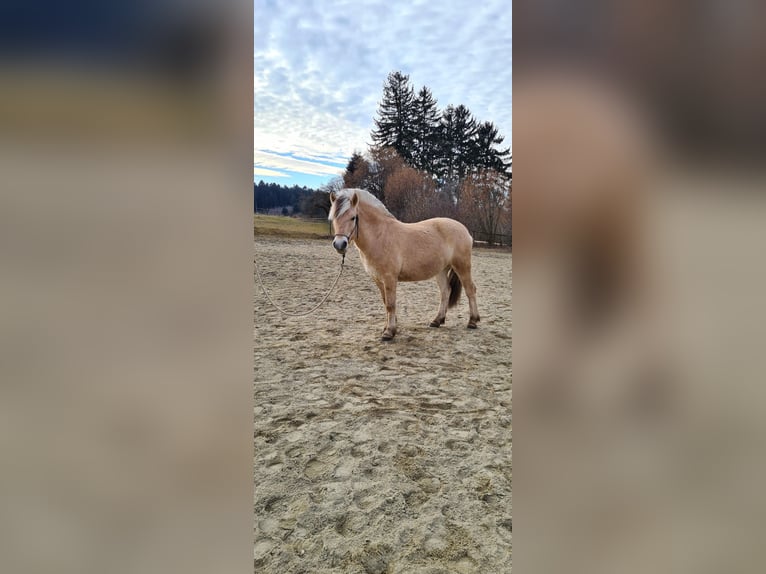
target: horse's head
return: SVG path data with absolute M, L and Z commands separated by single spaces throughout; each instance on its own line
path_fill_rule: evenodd
M 339 253 L 344 254 L 353 239 L 358 238 L 358 209 L 359 197 L 356 191 L 349 193 L 339 193 L 331 192 L 330 196 L 331 208 L 329 217 L 333 223 L 334 237 L 332 245 Z

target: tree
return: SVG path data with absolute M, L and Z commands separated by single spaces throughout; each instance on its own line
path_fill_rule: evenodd
M 339 177 L 335 177 L 323 185 L 316 191 L 305 197 L 303 199 L 300 205 L 300 211 L 308 216 L 328 216 L 331 207 L 331 203 L 329 197 L 332 191 L 336 192 L 343 188 L 343 180 Z
M 452 143 L 453 148 L 456 154 L 456 160 L 455 165 L 457 172 L 458 179 L 463 180 L 465 177 L 477 163 L 477 147 L 476 142 L 477 126 L 476 121 L 468 108 L 461 104 L 454 109 L 454 128 L 453 135 L 455 139 Z
M 510 223 L 509 213 L 511 209 L 511 187 L 510 180 L 502 174 L 494 170 L 481 168 L 474 173 L 468 175 L 462 183 L 460 194 L 461 199 L 458 208 L 460 217 L 468 227 L 489 235 L 489 243 L 494 243 L 502 225 Z
M 324 191 L 319 190 L 308 196 L 304 197 L 301 203 L 301 212 L 310 217 L 327 217 L 329 214 L 330 206 L 329 193 Z
M 467 107 L 462 104 L 456 107 L 448 106 L 442 113 L 439 131 L 439 156 L 437 164 L 437 173 L 442 184 L 448 186 L 450 182 L 462 181 L 476 163 L 477 149 L 475 138 L 477 130 L 476 121 Z
M 321 186 L 318 190 L 326 193 L 337 192 L 341 190 L 345 187 L 343 179 L 341 176 L 334 177 L 326 183 Z
M 431 91 L 427 87 L 423 86 L 418 93 L 413 105 L 414 113 L 413 119 L 414 135 L 412 162 L 413 167 L 433 174 L 438 155 L 439 133 L 439 126 L 440 116 L 436 101 Z
M 281 210 L 282 207 L 292 206 L 294 210 L 298 206 L 299 206 L 303 198 L 311 194 L 313 190 L 295 185 L 290 187 L 280 185 L 276 183 L 266 183 L 262 180 L 254 184 L 254 211 Z
M 436 203 L 436 193 L 435 182 L 428 174 L 405 165 L 390 176 L 386 184 L 385 193 L 389 210 L 400 220 L 406 222 L 420 221 L 434 215 L 433 210 Z
M 371 148 L 368 175 L 366 182 L 366 189 L 382 201 L 387 204 L 385 194 L 386 184 L 389 178 L 397 171 L 406 165 L 402 158 L 393 147 Z
M 512 239 L 512 181 L 509 182 L 508 196 L 505 203 L 505 207 L 502 212 L 499 224 L 499 228 L 501 233 Z
M 414 122 L 414 92 L 409 80 L 409 76 L 398 71 L 389 73 L 384 89 L 383 98 L 378 107 L 377 117 L 374 122 L 376 126 L 371 135 L 374 147 L 392 147 L 407 162 L 412 161 L 415 135 Z
M 511 161 L 511 155 L 510 148 L 502 149 L 495 148 L 504 142 L 505 138 L 499 134 L 497 127 L 490 120 L 479 124 L 476 131 L 476 166 L 484 168 L 492 169 L 504 175 L 510 175 Z
M 476 160 L 476 121 L 468 108 L 462 105 L 456 106 L 447 106 L 442 113 L 441 120 L 439 124 L 439 155 L 436 162 L 436 174 L 439 180 L 441 189 L 450 195 L 456 204 L 460 201 L 460 183 L 472 170 Z
M 450 105 L 442 111 L 438 132 L 438 154 L 436 164 L 436 172 L 442 186 L 457 179 L 456 174 L 456 151 L 453 146 L 456 140 L 456 132 L 454 112 L 454 107 Z
M 512 157 L 509 148 L 501 148 L 504 139 L 493 122 L 478 122 L 465 105 L 450 105 L 440 112 L 435 98 L 430 89 L 424 85 L 415 95 L 408 76 L 399 72 L 391 72 L 388 76 L 371 136 L 373 141 L 368 154 L 355 153 L 350 159 L 343 177 L 345 185 L 365 188 L 388 205 L 387 193 L 392 193 L 391 202 L 410 200 L 406 197 L 397 195 L 403 190 L 414 188 L 409 184 L 417 179 L 412 172 L 404 172 L 389 186 L 388 181 L 405 166 L 413 168 L 422 176 L 430 177 L 438 193 L 432 199 L 431 210 L 443 214 L 456 213 L 467 178 L 484 170 L 492 170 L 511 181 L 512 173 Z M 404 212 L 405 207 L 392 209 Z M 419 200 L 413 195 L 412 201 Z
M 370 171 L 370 162 L 360 153 L 355 151 L 350 159 L 342 176 L 344 187 L 349 188 L 367 188 Z

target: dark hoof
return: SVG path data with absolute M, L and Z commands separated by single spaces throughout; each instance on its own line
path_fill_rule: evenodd
M 467 326 L 468 329 L 477 329 L 477 324 L 474 322 L 469 322 Z
M 437 328 L 441 326 L 442 323 L 438 321 L 434 320 L 428 325 L 431 327 Z
M 388 335 L 384 334 L 381 338 L 381 341 L 384 342 L 389 342 L 393 340 L 394 336 L 392 335 Z

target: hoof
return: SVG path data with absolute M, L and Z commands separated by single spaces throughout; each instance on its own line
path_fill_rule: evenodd
M 430 322 L 429 326 L 432 327 L 436 328 L 440 327 L 442 323 L 438 321 L 434 320 L 435 321 Z
M 389 342 L 393 340 L 394 336 L 394 335 L 387 334 L 383 334 L 381 338 L 381 341 L 384 342 Z
M 474 322 L 469 322 L 467 326 L 468 329 L 477 329 L 477 324 Z

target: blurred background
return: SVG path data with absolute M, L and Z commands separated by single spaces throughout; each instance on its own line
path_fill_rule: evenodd
M 754 2 L 562 2 L 514 2 L 514 140 L 515 148 L 514 263 L 515 517 L 515 565 L 524 572 L 762 572 L 762 543 L 766 530 L 766 456 L 766 394 L 763 383 L 766 204 L 763 154 L 765 141 L 764 4 Z
M 252 3 L 171 0 L 128 2 L 6 2 L 0 10 L 0 392 L 0 569 L 4 572 L 240 572 L 252 569 Z
M 3 572 L 225 572 L 252 568 L 252 13 L 247 2 L 5 3 L 0 20 L 0 406 L 0 559 Z M 515 225 L 516 565 L 526 572 L 760 572 L 766 513 L 763 367 L 764 217 L 764 6 L 755 2 L 580 2 L 516 0 L 514 7 Z

